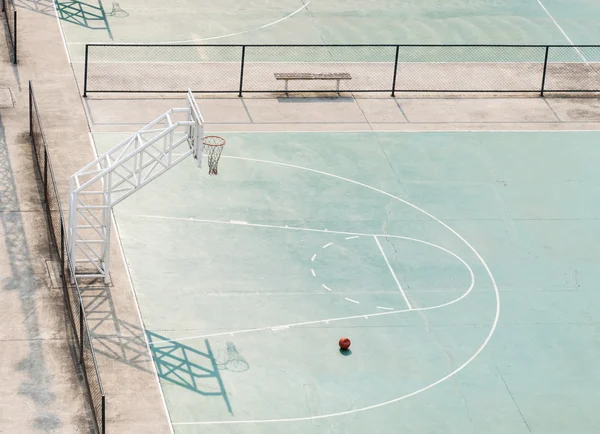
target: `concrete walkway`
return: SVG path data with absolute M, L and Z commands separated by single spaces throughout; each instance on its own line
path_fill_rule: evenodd
M 0 171 L 0 239 L 0 286 L 2 290 L 0 342 L 0 373 L 3 383 L 0 399 L 0 432 L 13 433 L 46 432 L 75 433 L 91 431 L 83 384 L 78 377 L 69 349 L 61 290 L 52 287 L 47 262 L 50 258 L 39 187 L 35 179 L 29 135 L 28 104 L 28 79 L 33 82 L 63 205 L 67 209 L 68 178 L 73 172 L 94 158 L 85 114 L 53 9 L 35 10 L 19 8 L 19 65 L 11 67 L 5 45 L 0 52 Z M 112 286 L 97 286 L 84 293 L 106 397 L 107 433 L 169 433 L 171 429 L 147 349 L 136 305 L 118 247 L 116 242 L 113 248 Z

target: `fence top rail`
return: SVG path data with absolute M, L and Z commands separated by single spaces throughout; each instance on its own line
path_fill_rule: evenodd
M 559 45 L 501 44 L 178 44 L 170 44 L 166 43 L 158 44 L 122 43 L 110 44 L 112 43 L 88 43 L 85 47 L 240 47 L 238 48 L 247 47 L 318 47 L 441 47 L 479 47 L 502 48 L 600 48 L 600 45 L 571 45 L 567 44 Z

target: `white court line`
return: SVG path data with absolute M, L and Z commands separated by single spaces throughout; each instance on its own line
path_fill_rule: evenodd
M 330 243 L 327 244 L 321 247 L 324 249 L 327 248 L 332 245 L 334 244 L 330 242 Z
M 312 2 L 310 0 L 305 3 L 301 7 L 289 14 L 279 19 L 267 24 L 258 27 L 243 31 L 224 35 L 186 40 L 174 41 L 159 42 L 155 42 L 155 44 L 181 44 L 199 42 L 209 41 L 227 38 L 241 35 L 264 29 L 270 27 L 288 19 L 292 17 L 306 8 Z M 87 42 L 74 42 L 69 44 L 80 45 L 87 44 Z M 121 43 L 120 41 L 119 45 L 137 45 L 140 43 Z
M 285 134 L 338 134 L 356 133 L 385 134 L 393 133 L 412 134 L 423 133 L 423 130 L 382 130 L 362 129 L 349 130 L 345 129 L 343 130 L 286 130 Z M 491 130 L 464 129 L 460 130 L 452 129 L 436 129 L 430 131 L 437 133 L 451 133 L 455 134 L 476 133 L 547 133 L 551 130 L 533 129 L 519 129 Z M 280 130 L 258 130 L 254 131 L 240 130 L 227 130 L 218 132 L 221 134 L 279 134 L 284 133 Z M 552 134 L 563 133 L 599 132 L 600 128 L 597 129 L 589 129 L 569 130 L 565 129 L 559 130 L 552 130 Z M 118 134 L 131 135 L 138 130 L 125 132 L 95 131 L 91 134 L 98 135 Z M 596 122 L 582 122 L 588 124 L 593 124 Z M 137 123 L 134 125 L 145 125 L 142 123 Z M 224 154 L 221 158 L 228 158 Z M 583 123 L 581 122 L 567 122 L 570 123 Z M 184 155 L 182 154 L 172 153 L 175 155 Z M 415 125 L 421 125 L 421 123 L 415 123 Z
M 252 223 L 248 222 L 245 226 L 252 227 L 287 230 L 334 234 L 378 237 L 376 236 L 412 240 L 422 242 L 421 240 L 417 240 L 409 237 L 385 234 L 373 234 L 356 232 L 328 230 L 326 229 L 317 229 L 300 227 L 271 225 L 270 224 Z M 223 224 L 227 225 L 232 223 L 229 221 L 225 221 L 195 218 L 191 217 L 176 217 L 139 214 L 137 217 L 153 219 L 181 221 L 193 221 L 201 223 Z M 313 254 L 311 261 L 315 260 L 317 254 Z
M 311 268 L 311 272 L 314 277 L 316 277 L 316 273 L 315 273 L 314 269 Z
M 456 303 L 468 296 L 475 286 L 475 279 L 473 270 L 462 258 L 451 251 L 435 244 L 422 240 L 402 236 L 386 235 L 390 237 L 412 241 L 437 248 L 453 256 L 461 262 L 467 269 L 471 279 L 471 283 L 465 292 L 460 297 L 442 304 L 418 308 L 399 310 L 391 310 L 386 312 L 345 317 L 340 317 L 321 320 L 314 320 L 275 326 L 273 327 L 286 327 L 290 328 L 323 323 L 328 324 L 332 322 L 377 316 L 385 316 L 391 314 L 432 310 L 447 307 Z M 219 336 L 240 334 L 270 330 L 273 326 L 238 330 L 233 332 L 221 332 L 203 335 L 190 336 L 160 341 L 162 342 L 177 342 L 189 340 Z M 329 291 L 333 291 L 323 283 L 321 286 Z
M 458 301 L 470 293 L 475 284 L 474 273 L 465 260 L 453 252 L 439 245 L 415 238 L 397 235 L 385 234 L 374 234 L 338 231 L 329 231 L 321 229 L 314 229 L 302 227 L 296 227 L 260 224 L 248 223 L 245 226 L 252 227 L 268 228 L 275 229 L 326 233 L 341 234 L 351 234 L 359 236 L 367 236 L 375 238 L 381 252 L 381 247 L 377 239 L 379 237 L 385 237 L 406 240 L 415 242 L 430 246 L 441 250 L 449 254 L 459 260 L 467 269 L 471 278 L 471 282 L 469 287 L 463 295 L 451 303 Z M 201 223 L 226 224 L 232 224 L 231 222 L 214 220 L 198 219 L 190 217 L 186 218 L 162 216 L 142 215 L 137 215 L 137 217 L 155 219 L 181 221 L 193 221 Z M 424 308 L 422 308 L 428 310 L 433 308 L 449 306 L 447 303 L 442 305 Z M 314 261 L 317 255 L 315 253 L 310 260 Z M 322 284 L 325 289 L 332 291 L 326 285 Z M 203 335 L 195 337 L 208 337 Z M 405 299 L 409 307 L 408 300 Z M 253 330 L 262 330 L 260 329 L 250 329 Z M 178 341 L 181 339 L 172 339 Z M 415 310 L 423 310 L 421 309 L 412 309 Z M 395 275 L 392 270 L 393 277 Z M 384 259 L 387 259 L 384 254 Z M 404 292 L 401 293 L 405 296 Z M 400 288 L 399 282 L 397 282 Z
M 246 225 L 249 223 L 246 221 L 240 221 L 234 220 L 230 220 L 230 223 L 240 225 Z
M 378 240 L 377 236 L 374 236 L 375 241 L 383 257 L 383 258 L 387 265 L 391 274 L 397 285 L 409 309 L 413 309 L 399 281 L 397 278 L 395 273 L 388 260 L 387 256 L 386 256 L 382 247 Z
M 377 306 L 378 309 L 387 310 L 394 310 L 393 308 L 385 307 Z
M 275 326 L 270 328 L 272 329 L 270 330 L 274 331 L 278 331 L 290 329 L 289 328 L 288 326 Z
M 360 302 L 349 298 L 345 297 L 346 300 L 357 304 L 360 304 Z M 367 318 L 367 316 L 362 316 L 365 318 Z
M 345 238 L 346 240 L 359 238 L 359 236 L 350 236 Z
M 573 42 L 562 28 L 550 13 L 546 7 L 544 5 L 541 0 L 537 0 L 538 3 L 545 12 L 547 15 L 559 30 L 569 43 L 572 47 L 573 46 L 579 55 L 586 64 L 588 63 L 587 59 L 583 56 L 579 49 L 575 47 L 575 45 Z

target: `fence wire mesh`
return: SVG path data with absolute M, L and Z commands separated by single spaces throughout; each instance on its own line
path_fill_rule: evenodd
M 530 46 L 399 46 L 396 92 L 540 92 L 544 65 L 545 47 Z
M 287 80 L 275 74 L 317 74 L 346 73 L 350 78 L 340 81 L 340 90 L 348 92 L 428 92 L 540 92 L 599 92 L 600 46 L 480 45 L 159 45 L 89 44 L 86 49 L 84 96 L 89 92 L 136 92 L 163 93 L 192 91 L 201 93 L 254 92 L 277 93 L 285 90 L 287 85 L 290 92 L 335 92 L 337 84 L 335 80 L 309 79 Z
M 318 73 L 322 74 L 339 73 L 349 73 L 352 79 L 341 81 L 340 86 L 341 91 L 365 92 L 387 92 L 392 90 L 396 47 L 392 46 L 247 46 L 245 52 L 242 92 L 280 92 L 284 90 L 284 81 L 275 79 L 275 74 L 288 73 Z M 336 89 L 335 80 L 294 80 L 289 82 L 289 90 L 303 92 L 330 92 Z
M 545 87 L 545 92 L 600 92 L 600 46 L 561 46 L 559 47 L 550 47 L 549 50 L 547 71 Z
M 86 50 L 86 65 L 87 91 L 118 92 L 183 92 L 190 88 L 197 92 L 233 92 L 238 91 L 242 46 L 160 45 L 147 46 L 141 45 L 87 45 Z
M 17 62 L 17 12 L 15 9 L 14 0 L 2 0 L 2 9 L 8 29 L 8 38 L 10 43 L 11 51 L 11 55 L 12 61 L 15 65 Z
M 47 218 L 50 247 L 59 263 L 59 277 L 72 328 L 74 329 L 77 342 L 77 354 L 85 379 L 96 429 L 101 434 L 105 434 L 105 397 L 95 357 L 81 294 L 81 290 L 75 278 L 73 264 L 69 257 L 66 247 L 66 223 L 60 201 L 57 184 L 52 167 L 37 105 L 31 82 L 29 82 L 29 100 L 30 134 L 38 172 L 43 184 L 44 194 L 44 206 Z

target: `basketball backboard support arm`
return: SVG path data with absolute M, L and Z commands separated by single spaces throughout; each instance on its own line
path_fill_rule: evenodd
M 202 167 L 204 122 L 191 91 L 187 95 L 187 107 L 171 109 L 72 175 L 70 179 L 70 198 L 68 240 L 68 248 L 75 271 L 75 277 L 88 278 L 103 278 L 105 283 L 109 282 L 109 260 L 112 208 L 135 192 L 190 156 L 196 159 L 198 167 Z

